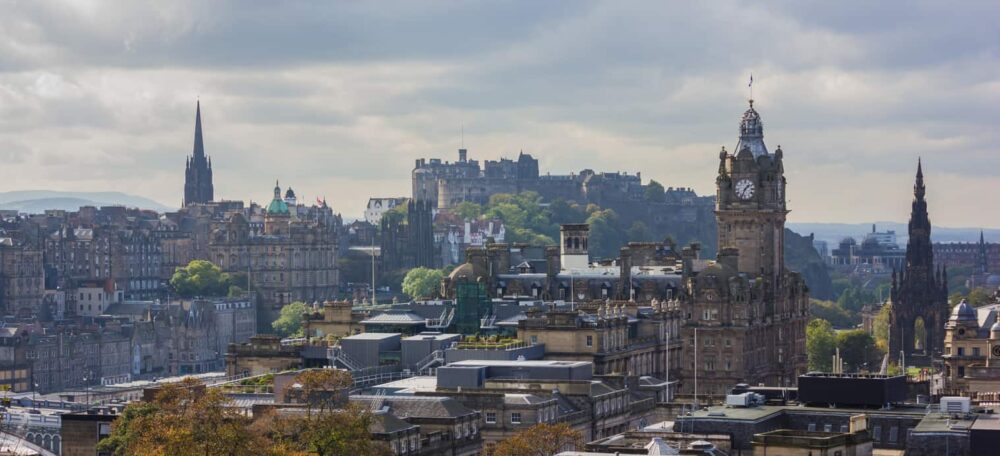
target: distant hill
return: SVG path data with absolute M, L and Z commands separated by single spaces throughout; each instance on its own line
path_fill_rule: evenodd
M 829 248 L 834 248 L 844 238 L 850 236 L 860 241 L 864 234 L 872 231 L 872 223 L 789 223 L 785 225 L 796 232 L 806 236 L 813 232 L 817 240 L 827 241 Z M 980 227 L 945 227 L 934 225 L 932 229 L 932 241 L 937 242 L 975 242 L 979 240 Z M 901 245 L 905 245 L 907 241 L 907 223 L 884 222 L 874 222 L 878 231 L 894 230 L 897 235 L 897 242 Z M 984 235 L 987 242 L 1000 242 L 1000 229 L 983 229 Z
M 54 209 L 74 211 L 83 206 L 103 206 L 118 205 L 137 208 L 155 210 L 159 212 L 173 211 L 177 208 L 167 206 L 148 198 L 119 192 L 76 192 L 41 190 L 0 192 L 0 209 L 17 211 L 30 214 L 41 213 L 48 209 Z

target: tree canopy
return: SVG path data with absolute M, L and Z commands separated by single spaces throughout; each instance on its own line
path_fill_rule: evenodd
M 540 423 L 523 430 L 506 439 L 499 442 L 493 452 L 493 456 L 551 456 L 561 452 L 582 449 L 584 444 L 582 434 L 564 423 L 552 424 Z
M 350 374 L 332 369 L 302 371 L 294 380 L 301 385 L 305 413 L 266 413 L 250 418 L 229 405 L 229 400 L 220 389 L 208 388 L 192 378 L 161 387 L 151 402 L 137 402 L 128 405 L 112 426 L 112 434 L 98 443 L 97 450 L 117 456 L 146 455 L 166 456 L 236 455 L 290 455 L 301 456 L 366 455 L 387 456 L 393 454 L 387 445 L 373 440 L 370 430 L 374 417 L 365 407 L 345 404 L 337 392 L 351 384 Z
M 437 296 L 441 281 L 444 277 L 444 272 L 438 269 L 419 267 L 408 271 L 403 280 L 402 285 L 402 289 L 404 293 L 415 299 L 428 298 L 432 298 Z
M 845 370 L 854 371 L 858 371 L 868 367 L 869 370 L 878 368 L 880 354 L 876 348 L 875 342 L 872 336 L 863 330 L 859 329 L 855 330 L 843 331 L 837 334 L 837 345 L 840 350 L 840 354 L 845 364 Z
M 225 273 L 217 266 L 210 261 L 202 260 L 193 260 L 186 266 L 177 268 L 170 280 L 170 285 L 174 292 L 185 298 L 198 297 L 220 297 L 225 296 L 229 293 L 232 280 L 229 274 Z
M 281 337 L 302 337 L 304 334 L 303 324 L 304 318 L 304 314 L 309 311 L 308 305 L 300 301 L 296 301 L 282 307 L 280 311 L 279 318 L 272 322 L 272 327 L 277 335 Z
M 654 180 L 650 180 L 649 184 L 646 186 L 644 195 L 646 200 L 652 202 L 661 202 L 665 201 L 665 190 L 662 184 Z
M 810 371 L 830 372 L 832 365 L 832 356 L 834 355 L 837 344 L 837 338 L 832 326 L 828 321 L 817 318 L 811 320 L 808 324 L 806 330 L 806 349 L 808 360 L 808 367 Z
M 205 388 L 203 384 L 193 379 L 186 379 L 180 382 L 163 385 L 150 403 L 140 402 L 127 405 L 121 417 L 114 422 L 111 435 L 98 443 L 98 450 L 118 456 L 133 455 L 224 455 L 269 454 L 260 450 L 268 447 L 261 437 L 249 431 L 250 419 L 233 408 L 224 406 L 229 402 L 221 390 Z

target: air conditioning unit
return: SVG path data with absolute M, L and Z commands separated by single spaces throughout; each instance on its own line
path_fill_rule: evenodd
M 970 410 L 970 398 L 966 397 L 950 396 L 940 398 L 940 413 L 968 413 Z

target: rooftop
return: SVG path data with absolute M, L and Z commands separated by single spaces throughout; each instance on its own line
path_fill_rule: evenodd
M 394 337 L 400 337 L 401 333 L 380 333 L 366 332 L 346 337 L 340 340 L 381 340 L 390 339 Z

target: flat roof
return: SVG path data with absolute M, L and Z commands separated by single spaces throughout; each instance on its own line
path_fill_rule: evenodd
M 784 412 L 812 412 L 828 414 L 833 413 L 893 414 L 910 415 L 918 417 L 926 415 L 926 404 L 916 407 L 902 406 L 887 410 L 859 408 L 843 408 L 811 407 L 799 405 L 763 405 L 752 407 L 736 407 L 716 406 L 710 407 L 706 410 L 697 410 L 689 416 L 677 417 L 678 421 L 686 419 L 711 419 L 755 421 Z M 712 415 L 720 413 L 723 415 Z
M 432 340 L 445 341 L 450 340 L 462 336 L 461 334 L 449 333 L 424 333 L 416 335 L 407 337 L 402 339 L 408 341 Z
M 977 418 L 971 427 L 974 430 L 981 430 L 996 431 L 1000 430 L 1000 416 L 993 414 L 978 414 Z
M 400 337 L 402 333 L 382 333 L 366 332 L 346 337 L 340 340 L 379 340 L 388 339 L 394 337 Z
M 436 376 L 414 376 L 416 377 L 407 378 L 388 382 L 373 386 L 372 389 L 395 389 L 396 391 L 389 393 L 398 395 L 405 394 L 413 394 L 422 391 L 436 391 L 437 387 L 437 380 Z
M 528 367 L 576 367 L 590 365 L 593 363 L 581 361 L 541 360 L 465 360 L 448 364 L 447 367 L 472 367 L 495 366 L 504 366 L 515 367 L 519 366 Z

